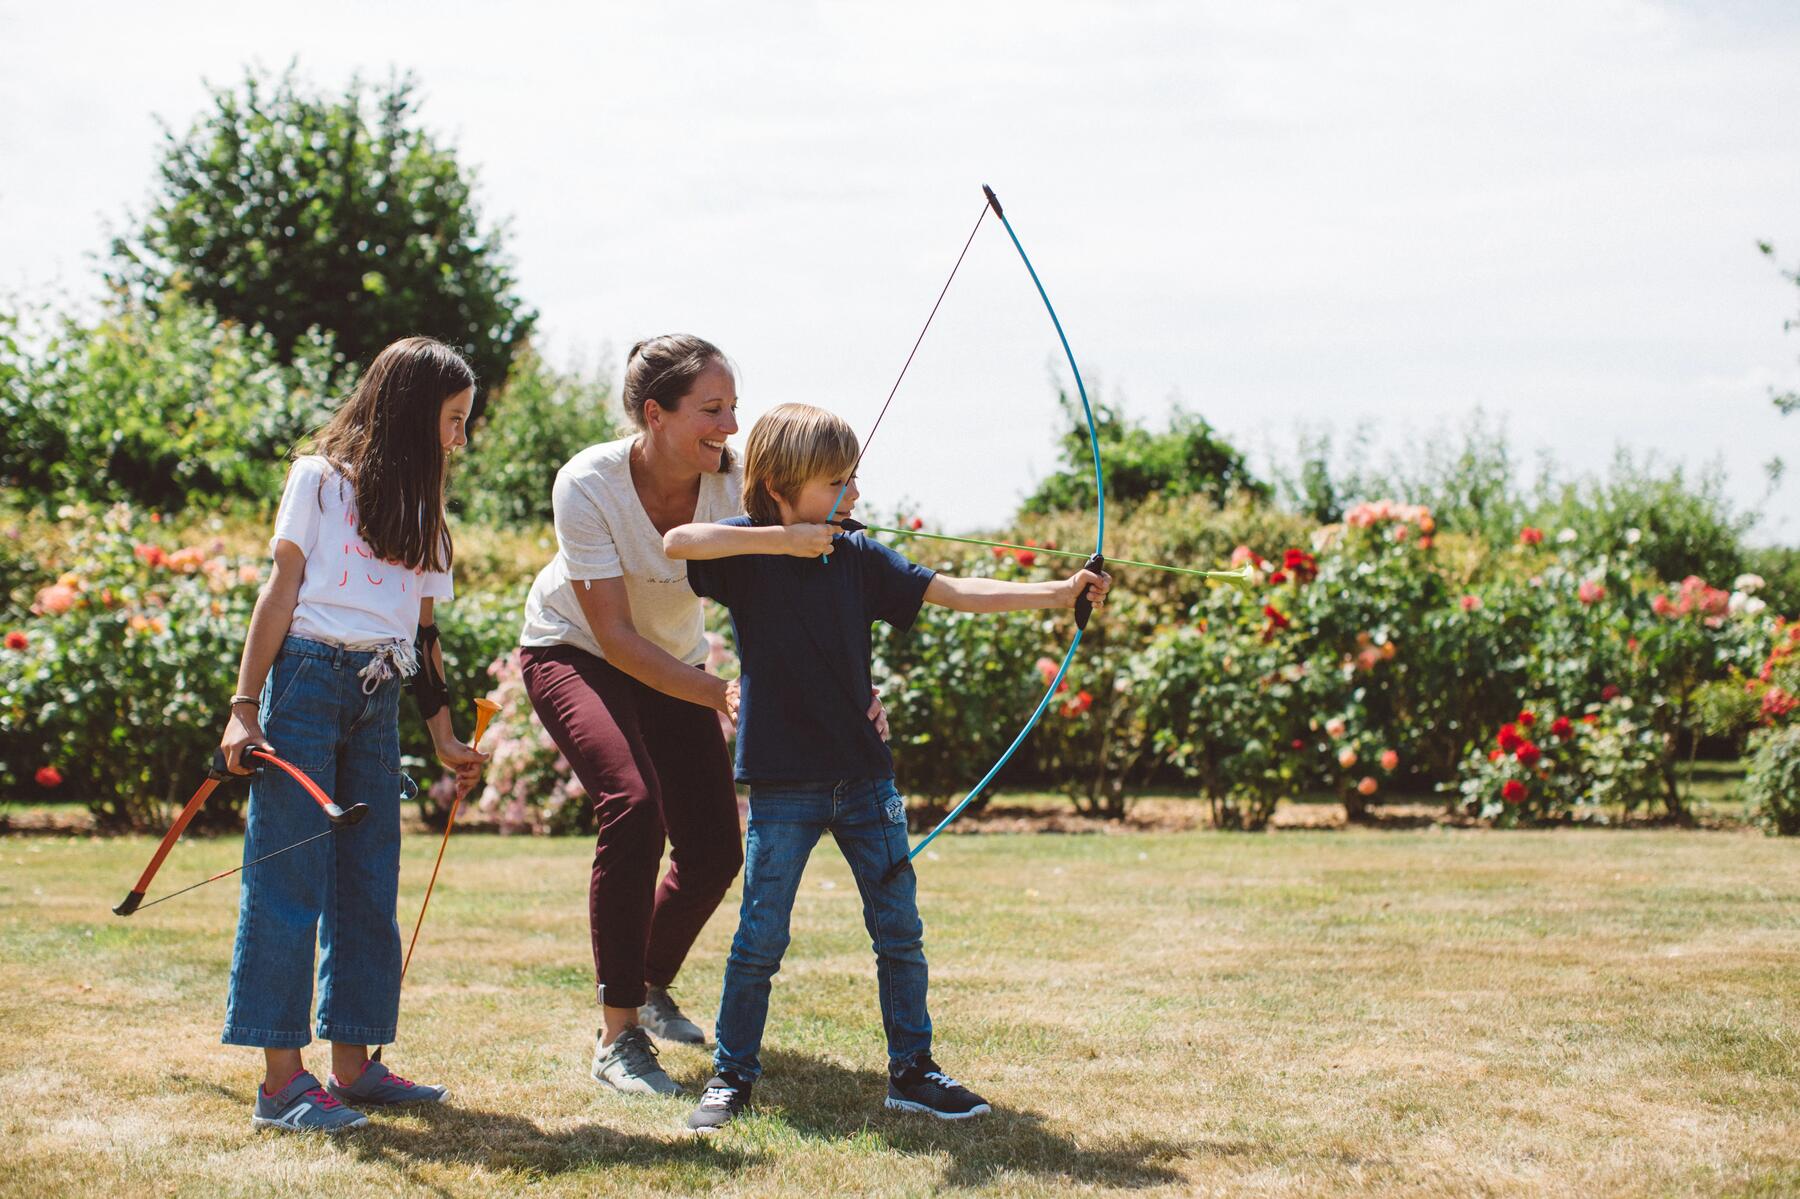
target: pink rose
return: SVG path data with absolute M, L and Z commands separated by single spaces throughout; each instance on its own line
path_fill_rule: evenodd
M 1356 788 L 1359 793 L 1365 797 L 1375 794 L 1378 788 L 1377 780 L 1370 776 L 1366 776 L 1361 779 Z
M 1460 604 L 1463 611 L 1472 612 L 1481 609 L 1483 603 L 1479 596 L 1472 594 L 1467 594 L 1461 597 Z
M 1578 587 L 1577 596 L 1579 601 L 1584 605 L 1593 605 L 1606 597 L 1606 590 L 1599 582 L 1591 580 L 1584 580 Z
M 1358 761 L 1358 755 L 1352 747 L 1346 747 L 1338 753 L 1338 760 L 1341 767 L 1345 769 L 1351 769 Z
M 1399 765 L 1399 754 L 1391 748 L 1383 751 L 1380 757 L 1380 764 L 1384 770 L 1392 772 Z

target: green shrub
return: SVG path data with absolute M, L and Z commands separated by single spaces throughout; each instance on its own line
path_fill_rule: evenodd
M 225 319 L 174 293 L 157 310 L 121 297 L 92 325 L 67 317 L 35 337 L 0 338 L 0 422 L 9 432 L 0 442 L 0 479 L 36 495 L 104 502 L 122 500 L 169 512 L 214 497 L 242 497 L 272 508 L 278 499 L 293 446 L 329 415 L 330 342 L 320 337 L 301 337 L 285 362 L 268 336 Z
M 598 373 L 591 375 L 554 370 L 529 345 L 520 352 L 504 390 L 491 400 L 483 417 L 471 433 L 468 449 L 452 486 L 452 500 L 472 521 L 503 526 L 546 524 L 552 520 L 551 491 L 556 471 L 580 449 L 621 436 L 621 427 L 611 408 L 609 388 Z
M 1758 730 L 1750 738 L 1750 760 L 1744 788 L 1751 812 L 1773 835 L 1800 836 L 1800 723 L 1789 723 L 1776 727 Z

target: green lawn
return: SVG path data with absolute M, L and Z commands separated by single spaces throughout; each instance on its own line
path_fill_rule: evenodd
M 110 915 L 151 849 L 149 839 L 0 838 L 0 1193 L 25 1195 L 710 1194 L 773 1195 L 1132 1192 L 1180 1194 L 1792 1194 L 1800 1191 L 1800 845 L 1740 832 L 1566 830 L 1539 834 L 1427 829 L 1401 832 L 944 837 L 920 865 L 940 1060 L 997 1103 L 991 1118 L 950 1127 L 885 1112 L 872 969 L 848 872 L 827 844 L 815 858 L 796 912 L 794 945 L 778 982 L 756 1118 L 709 1141 L 676 1132 L 685 1105 L 604 1095 L 586 1076 L 595 1014 L 586 942 L 586 842 L 473 836 L 454 839 L 403 1003 L 401 1042 L 386 1055 L 401 1072 L 456 1089 L 449 1109 L 394 1117 L 333 1143 L 251 1131 L 247 1115 L 257 1055 L 216 1044 L 236 901 L 224 883 L 123 921 Z M 734 906 L 709 927 L 677 994 L 709 1025 Z M 168 891 L 235 861 L 236 840 L 182 845 L 154 888 Z M 436 839 L 409 838 L 401 922 L 410 928 Z M 690 1086 L 708 1074 L 704 1053 L 673 1047 L 664 1064 Z

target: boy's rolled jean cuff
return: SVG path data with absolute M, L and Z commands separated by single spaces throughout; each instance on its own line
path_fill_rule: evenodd
M 310 1044 L 314 1037 L 307 1030 L 271 1030 L 250 1028 L 237 1025 L 226 1025 L 221 1038 L 221 1044 L 254 1048 L 273 1049 L 300 1049 Z

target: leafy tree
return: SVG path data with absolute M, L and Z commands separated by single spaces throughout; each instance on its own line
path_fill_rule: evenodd
M 214 89 L 211 108 L 181 137 L 171 131 L 148 215 L 134 238 L 114 241 L 119 276 L 155 302 L 184 291 L 232 319 L 265 329 L 286 355 L 315 327 L 330 332 L 342 357 L 337 382 L 396 337 L 413 334 L 435 335 L 465 352 L 486 388 L 500 385 L 536 317 L 518 298 L 500 227 L 482 224 L 472 177 L 450 149 L 418 126 L 414 79 L 402 75 L 374 92 L 355 80 L 341 97 L 306 91 L 291 68 L 273 81 L 250 71 L 240 89 Z
M 1103 460 L 1108 501 L 1128 508 L 1152 496 L 1181 497 L 1200 494 L 1221 505 L 1241 490 L 1266 499 L 1269 488 L 1252 476 L 1242 454 L 1216 435 L 1209 423 L 1199 416 L 1177 408 L 1166 432 L 1153 432 L 1114 407 L 1097 401 L 1094 406 L 1095 428 Z M 1088 425 L 1074 396 L 1060 390 L 1058 400 L 1070 424 L 1060 443 L 1061 468 L 1044 481 L 1022 506 L 1022 513 L 1039 514 L 1090 509 L 1095 505 L 1093 465 Z

